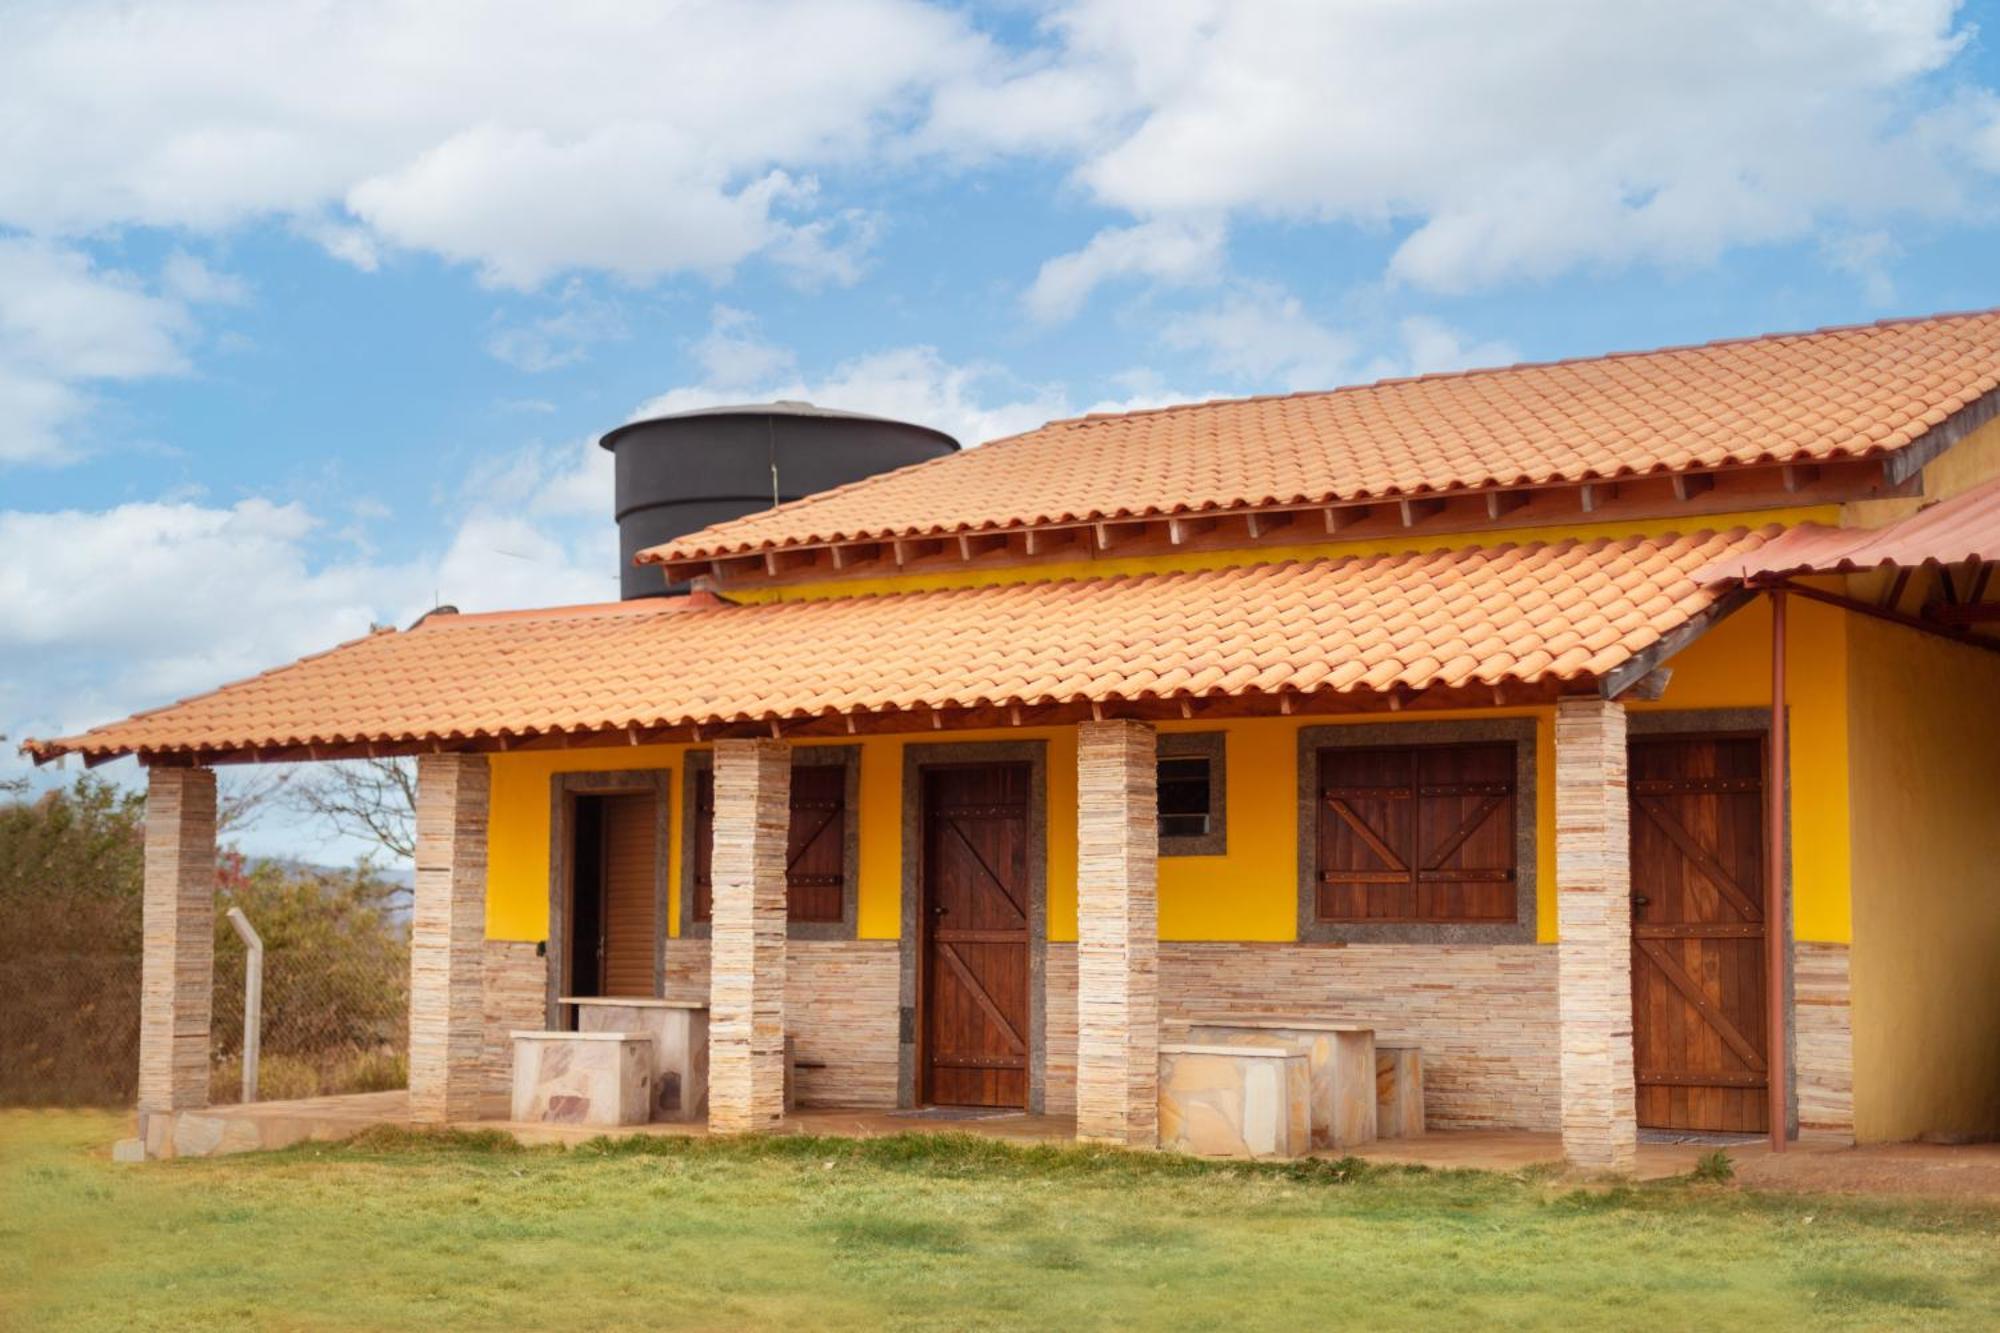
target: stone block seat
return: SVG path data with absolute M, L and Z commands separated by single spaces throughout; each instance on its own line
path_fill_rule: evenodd
M 627 1033 L 650 1037 L 654 1046 L 651 1121 L 696 1122 L 706 1118 L 708 1106 L 709 1007 L 703 1002 L 641 997 L 563 997 L 559 1003 L 575 1008 L 580 1033 Z
M 1190 1044 L 1161 1046 L 1158 1114 L 1160 1143 L 1163 1148 L 1203 1156 L 1243 1158 L 1293 1158 L 1308 1152 L 1311 1145 L 1311 1077 L 1309 1057 L 1303 1047 L 1272 1042 L 1256 1044 Z
M 1307 1019 L 1278 1018 L 1206 1021 L 1192 1024 L 1188 1040 L 1200 1044 L 1243 1045 L 1275 1044 L 1303 1049 L 1308 1057 L 1311 1082 L 1311 1147 L 1316 1150 L 1343 1149 L 1371 1144 L 1377 1136 L 1377 1073 L 1374 1029 Z
M 580 1032 L 516 1031 L 511 1034 L 514 1050 L 511 1115 L 513 1121 L 619 1127 L 648 1123 L 654 1100 L 654 1038 L 648 1034 L 629 1032 Z
M 1425 1112 L 1422 1056 L 1418 1046 L 1377 1046 L 1374 1057 L 1378 1128 L 1383 1138 L 1420 1137 L 1425 1131 Z

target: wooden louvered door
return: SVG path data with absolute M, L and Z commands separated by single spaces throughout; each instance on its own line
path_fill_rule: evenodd
M 1633 741 L 1630 748 L 1634 1037 L 1638 1124 L 1665 1130 L 1761 1132 L 1768 1130 L 1762 740 L 1756 737 L 1700 737 Z
M 584 797 L 597 804 L 599 837 L 600 945 L 600 994 L 611 996 L 651 996 L 655 994 L 654 962 L 657 903 L 657 814 L 655 798 L 649 793 Z
M 939 1105 L 1026 1107 L 1028 1094 L 1029 970 L 1030 937 L 1028 839 L 1030 768 L 1024 764 L 929 767 L 923 771 L 922 1100 Z

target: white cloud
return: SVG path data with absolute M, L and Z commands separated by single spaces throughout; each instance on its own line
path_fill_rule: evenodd
M 471 265 L 489 282 L 529 288 L 570 269 L 596 269 L 640 280 L 674 272 L 720 273 L 762 251 L 821 280 L 846 281 L 869 232 L 838 209 L 820 217 L 813 172 L 866 160 L 921 121 L 931 93 L 995 58 L 992 48 L 957 12 L 911 0 L 693 0 L 673 5 L 551 5 L 535 0 L 375 0 L 361 6 L 168 0 L 138 8 L 111 0 L 81 1 L 12 13 L 0 55 L 0 140 L 9 143 L 8 170 L 0 176 L 0 223 L 52 236 L 133 224 L 210 231 L 277 216 L 364 269 L 379 263 L 383 246 L 422 249 Z
M 726 389 L 776 381 L 791 374 L 796 358 L 791 350 L 767 341 L 757 331 L 755 317 L 745 310 L 720 304 L 712 308 L 710 329 L 689 348 L 703 374 L 706 385 Z
M 1164 345 L 1201 354 L 1210 369 L 1261 390 L 1294 391 L 1324 389 L 1355 382 L 1510 363 L 1519 359 L 1514 347 L 1504 341 L 1471 339 L 1445 322 L 1429 316 L 1405 316 L 1386 335 L 1390 348 L 1364 358 L 1364 345 L 1382 339 L 1327 325 L 1307 311 L 1298 298 L 1270 283 L 1244 283 L 1234 288 L 1218 304 L 1172 317 L 1159 330 Z
M 582 362 L 595 344 L 629 337 L 627 321 L 617 303 L 595 295 L 580 279 L 571 279 L 566 285 L 555 312 L 523 323 L 502 323 L 488 335 L 485 346 L 489 354 L 523 372 L 541 373 Z
M 183 346 L 192 326 L 182 302 L 149 292 L 135 275 L 99 268 L 81 251 L 33 238 L 0 236 L 0 464 L 60 462 L 76 453 L 71 431 L 90 412 L 89 384 L 175 374 L 188 368 Z
M 1969 169 L 2000 172 L 2000 104 L 1987 89 L 1953 93 L 1935 76 L 1951 67 L 1971 34 L 1954 1 L 1745 3 L 1740 0 L 1555 0 L 1526 19 L 1517 5 L 1464 0 L 1444 4 L 1071 0 L 1044 20 L 1045 61 L 938 101 L 963 152 L 1041 150 L 1072 161 L 1075 180 L 1095 200 L 1152 226 L 1191 219 L 1248 218 L 1409 228 L 1388 266 L 1396 281 L 1453 292 L 1595 266 L 1704 264 L 1728 247 L 1795 240 L 1826 224 L 1921 213 L 1967 215 Z M 1092 285 L 1084 280 L 1041 306 L 1059 314 Z M 1071 134 L 1047 123 L 1050 104 L 1071 111 Z M 1078 277 L 1097 271 L 1077 255 Z
M 169 294 L 190 305 L 243 305 L 249 300 L 249 285 L 239 277 L 216 270 L 199 257 L 177 249 L 162 265 L 161 284 Z
M 1409 316 L 1398 322 L 1400 353 L 1375 359 L 1369 366 L 1368 378 L 1426 374 L 1514 364 L 1521 359 L 1517 348 L 1503 340 L 1470 340 L 1465 334 L 1440 320 L 1426 316 Z
M 1203 352 L 1210 369 L 1267 387 L 1291 390 L 1331 387 L 1350 374 L 1357 349 L 1352 336 L 1331 329 L 1310 316 L 1297 298 L 1268 285 L 1252 284 L 1231 293 L 1215 306 L 1171 318 L 1161 329 L 1161 341 L 1173 348 Z
M 1222 270 L 1224 237 L 1221 227 L 1206 221 L 1150 221 L 1133 226 L 1100 230 L 1082 249 L 1045 261 L 1025 297 L 1030 312 L 1041 321 L 1056 321 L 1074 316 L 1098 285 L 1117 278 L 1142 277 L 1179 286 L 1216 280 Z

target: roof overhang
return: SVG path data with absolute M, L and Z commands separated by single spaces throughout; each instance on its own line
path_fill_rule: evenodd
M 1188 572 L 1006 584 L 940 592 L 736 605 L 703 598 L 514 614 L 437 616 L 406 632 L 376 634 L 221 689 L 79 735 L 22 746 L 39 761 L 75 753 L 92 763 L 132 754 L 151 764 L 286 762 L 451 751 L 499 751 L 703 741 L 725 736 L 809 737 L 1061 724 L 1110 716 L 1160 720 L 1521 705 L 1639 688 L 1660 663 L 1734 607 L 1733 594 L 1698 582 L 1700 569 L 1772 537 L 1765 531 L 1608 539 L 1259 564 Z

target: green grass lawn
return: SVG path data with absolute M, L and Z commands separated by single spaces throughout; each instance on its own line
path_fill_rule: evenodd
M 960 1136 L 724 1143 L 663 1139 L 571 1150 L 523 1150 L 479 1139 L 378 1135 L 356 1144 L 205 1161 L 118 1167 L 103 1154 L 123 1120 L 105 1114 L 0 1112 L 0 1323 L 9 1328 L 206 1326 L 915 1327 L 1386 1327 L 1467 1324 L 1507 1327 L 2000 1326 L 2000 1210 L 1752 1194 L 1687 1181 L 1612 1190 L 1569 1188 L 1546 1176 L 1429 1172 L 1316 1163 L 1296 1168 L 1218 1166 L 1153 1155 L 1008 1147 Z

